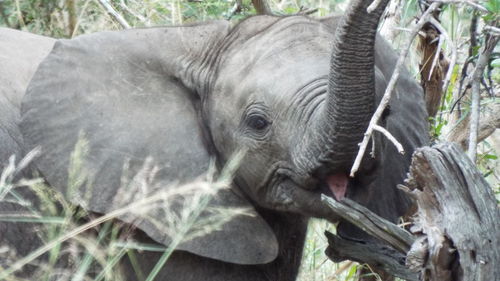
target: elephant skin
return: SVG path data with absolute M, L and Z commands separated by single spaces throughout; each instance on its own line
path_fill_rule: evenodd
M 1 77 L 1 100 L 14 96 L 14 102 L 0 104 L 12 112 L 2 124 L 0 139 L 11 137 L 10 143 L 20 146 L 1 148 L 2 163 L 11 154 L 19 154 L 40 146 L 43 153 L 34 160 L 34 167 L 52 187 L 64 194 L 72 203 L 94 213 L 106 214 L 160 191 L 170 190 L 206 175 L 213 160 L 219 170 L 242 148 L 246 152 L 240 162 L 229 190 L 219 190 L 208 207 L 233 207 L 246 210 L 246 214 L 236 216 L 216 230 L 180 243 L 155 280 L 250 280 L 292 281 L 297 277 L 309 217 L 319 217 L 335 222 L 339 220 L 319 200 L 321 194 L 354 199 L 391 221 L 396 221 L 406 210 L 410 201 L 395 188 L 405 177 L 413 150 L 427 142 L 427 122 L 422 90 L 407 71 L 402 71 L 383 124 L 403 145 L 407 154 L 401 156 L 390 142 L 376 132 L 374 139 L 374 158 L 366 157 L 356 178 L 347 178 L 347 161 L 335 161 L 336 150 L 353 148 L 358 143 L 332 143 L 324 140 L 328 117 L 342 112 L 332 102 L 329 78 L 331 50 L 340 17 L 314 19 L 303 16 L 278 17 L 254 16 L 231 28 L 224 20 L 184 26 L 137 29 L 83 35 L 71 40 L 58 40 L 32 78 L 25 95 L 21 97 L 33 72 L 55 41 L 50 39 L 8 30 L 0 30 L 0 50 L 16 50 L 17 54 L 1 57 L 0 73 L 13 73 L 18 75 Z M 128 213 L 118 218 L 137 227 L 133 238 L 142 242 L 169 245 L 175 237 L 166 230 L 168 223 L 163 212 L 152 212 L 148 218 Z M 373 73 L 374 95 L 367 112 L 379 102 L 398 58 L 385 39 L 377 37 L 373 54 L 374 64 L 369 70 Z M 81 137 L 87 141 L 88 151 L 82 165 L 86 178 L 74 193 L 68 190 L 70 156 Z M 138 173 L 146 167 L 157 167 L 153 176 L 155 184 L 143 194 L 128 194 L 121 183 L 122 178 Z M 156 264 L 162 253 L 136 252 L 139 266 L 147 273 Z M 338 230 L 343 236 L 364 239 L 367 234 L 342 221 Z M 124 258 L 119 266 L 127 280 L 138 280 L 128 259 Z M 22 248 L 20 241 L 11 238 L 17 233 L 8 232 L 0 237 L 0 243 Z M 351 131 L 341 123 L 334 131 L 340 139 Z M 170 211 L 180 212 L 183 204 L 172 204 Z M 0 222 L 0 229 L 17 224 Z M 5 81 L 16 84 L 14 88 L 5 87 Z M 0 203 L 1 213 L 10 207 Z M 355 126 L 362 127 L 364 123 L 355 119 Z M 329 153 L 318 153 L 320 147 Z M 359 76 L 360 83 L 368 79 Z

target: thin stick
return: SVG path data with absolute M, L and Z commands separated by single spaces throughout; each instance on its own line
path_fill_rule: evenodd
M 369 141 L 374 129 L 382 115 L 390 100 L 390 98 L 401 70 L 404 64 L 405 59 L 411 46 L 412 42 L 424 24 L 428 22 L 430 17 L 432 17 L 432 12 L 438 8 L 440 4 L 438 3 L 432 3 L 422 16 L 415 26 L 412 29 L 405 49 L 402 50 L 397 62 L 393 73 L 380 103 L 372 117 L 366 132 L 362 141 L 360 144 L 360 148 L 357 155 L 351 170 L 350 176 L 353 177 L 359 168 L 362 159 L 367 147 Z
M 374 0 L 367 8 L 367 12 L 370 13 L 374 11 L 380 4 L 383 1 L 381 0 Z
M 105 9 L 111 17 L 115 20 L 125 29 L 130 29 L 131 27 L 125 19 L 112 7 L 108 1 L 109 0 L 97 0 Z
M 496 36 L 500 36 L 500 28 L 488 25 L 485 25 L 483 29 L 488 32 L 489 32 L 493 35 Z
M 457 49 L 453 41 L 450 37 L 447 32 L 439 22 L 435 18 L 431 18 L 430 23 L 436 27 L 448 43 L 449 46 L 451 50 L 451 57 L 447 72 L 445 78 L 443 82 L 443 86 L 442 90 L 444 95 L 446 95 L 447 89 L 449 85 L 455 64 L 456 64 L 457 56 Z
M 83 16 L 86 11 L 87 8 L 90 1 L 91 0 L 87 0 L 84 4 L 78 17 L 77 20 L 75 27 L 73 30 L 73 33 L 72 33 L 70 38 L 74 38 L 79 27 L 81 20 Z
M 480 115 L 480 88 L 481 80 L 485 68 L 488 64 L 490 56 L 500 38 L 500 37 L 487 36 L 481 52 L 476 66 L 472 75 L 472 102 L 471 107 L 470 126 L 470 130 L 468 151 L 468 155 L 474 164 L 476 160 L 476 153 L 478 137 L 478 131 Z
M 124 0 L 120 0 L 120 7 L 124 10 L 138 19 L 141 23 L 145 24 L 145 26 L 149 26 L 149 23 L 147 23 L 147 20 L 141 15 L 135 12 L 127 6 Z
M 404 154 L 405 152 L 403 147 L 399 141 L 388 131 L 384 128 L 378 125 L 375 125 L 373 129 L 381 133 L 385 136 L 395 145 L 397 149 L 400 154 Z
M 436 50 L 431 67 L 427 80 L 430 81 L 433 73 L 434 69 L 436 66 L 439 56 L 440 55 L 443 41 L 444 41 L 442 36 L 440 34 L 439 38 L 438 43 Z
M 473 7 L 473 8 L 485 13 L 489 13 L 489 11 L 484 7 L 472 1 L 462 0 L 429 0 L 432 2 L 436 2 L 446 4 L 465 4 L 470 6 Z
M 20 6 L 19 0 L 17 0 L 15 1 L 16 5 L 17 16 L 20 24 L 22 28 L 25 28 L 26 27 L 22 14 Z

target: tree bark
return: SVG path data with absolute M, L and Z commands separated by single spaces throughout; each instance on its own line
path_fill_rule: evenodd
M 443 81 L 448 70 L 449 64 L 442 51 L 440 42 L 441 42 L 439 30 L 430 23 L 426 23 L 423 27 L 419 36 L 419 40 L 418 49 L 421 54 L 420 72 L 421 78 L 421 84 L 424 91 L 426 105 L 429 116 L 433 118 L 437 114 L 443 94 Z M 437 19 L 440 16 L 437 14 L 432 15 Z
M 496 131 L 495 130 L 500 128 L 500 104 L 483 105 L 483 109 L 484 112 L 481 116 L 478 128 L 477 138 L 477 142 L 479 143 L 484 140 Z M 447 137 L 447 141 L 455 142 L 460 145 L 463 150 L 466 151 L 468 147 L 469 143 L 470 127 L 470 113 L 463 120 L 459 121 L 451 131 Z
M 273 14 L 267 1 L 265 0 L 252 0 L 252 3 L 253 5 L 256 10 L 257 14 L 262 15 L 273 15 Z
M 443 281 L 468 280 L 480 281 L 497 280 L 500 275 L 500 233 L 500 212 L 492 190 L 476 167 L 461 150 L 456 144 L 444 143 L 431 148 L 427 147 L 420 149 L 414 154 L 410 172 L 409 182 L 418 205 L 418 211 L 412 230 L 419 237 L 408 254 L 407 262 L 420 271 L 422 280 L 439 280 Z
M 418 209 L 413 221 L 410 234 L 395 229 L 395 225 L 360 207 L 351 201 L 339 202 L 325 199 L 340 216 L 356 221 L 357 225 L 373 235 L 386 245 L 365 241 L 347 241 L 343 238 L 327 235 L 330 245 L 326 251 L 327 255 L 335 261 L 349 259 L 374 265 L 385 270 L 391 274 L 412 280 L 431 281 L 475 281 L 498 280 L 500 270 L 500 211 L 491 188 L 476 167 L 455 143 L 442 143 L 432 147 L 419 148 L 414 154 L 407 183 L 411 190 L 407 188 L 408 195 L 415 199 Z M 406 267 L 401 265 L 401 254 L 406 256 Z M 410 240 L 412 244 L 410 250 L 406 252 L 406 245 Z

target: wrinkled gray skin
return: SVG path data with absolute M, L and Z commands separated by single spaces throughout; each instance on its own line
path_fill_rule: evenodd
M 244 207 L 251 216 L 237 216 L 217 230 L 192 240 L 182 242 L 156 280 L 295 280 L 300 262 L 308 217 L 319 217 L 334 221 L 338 219 L 319 200 L 321 193 L 331 194 L 326 181 L 332 174 L 345 178 L 369 119 L 384 90 L 396 62 L 395 53 L 382 38 L 378 38 L 373 51 L 377 23 L 382 9 L 366 16 L 367 1 L 356 1 L 341 24 L 338 17 L 319 20 L 298 16 L 281 18 L 266 16 L 251 17 L 232 28 L 222 21 L 185 26 L 97 33 L 57 42 L 32 79 L 22 103 L 0 103 L 16 112 L 2 123 L 2 128 L 20 128 L 22 135 L 2 131 L 0 138 L 10 137 L 10 143 L 22 143 L 24 153 L 39 145 L 44 152 L 35 161 L 35 167 L 53 187 L 68 195 L 67 187 L 69 158 L 82 131 L 91 148 L 83 164 L 88 183 L 79 188 L 80 197 L 68 196 L 69 200 L 95 213 L 106 213 L 137 201 L 146 195 L 135 192 L 131 197 L 119 184 L 125 162 L 130 176 L 140 170 L 148 155 L 160 169 L 153 179 L 159 183 L 151 192 L 173 188 L 172 182 L 181 183 L 189 182 L 205 173 L 212 158 L 221 168 L 236 151 L 244 148 L 247 152 L 237 171 L 231 190 L 219 192 L 210 204 L 219 207 Z M 382 123 L 404 146 L 407 154 L 399 155 L 391 143 L 377 134 L 374 139 L 375 158 L 366 157 L 357 176 L 349 181 L 346 195 L 394 222 L 407 209 L 408 201 L 395 188 L 405 175 L 412 151 L 426 142 L 426 117 L 421 88 L 404 70 L 396 87 L 396 94 Z M 42 54 L 33 59 L 20 56 L 2 57 L 1 71 L 6 71 L 3 61 L 10 62 L 10 71 L 28 78 L 49 48 L 50 40 L 23 34 L 31 43 L 8 39 L 21 50 Z M 119 218 L 138 227 L 135 240 L 168 245 L 172 239 L 162 228 L 166 225 L 164 213 L 157 212 L 149 220 L 132 215 Z M 137 253 L 143 272 L 149 272 L 159 258 L 160 253 Z M 349 238 L 368 239 L 360 230 L 341 222 L 338 233 Z M 20 248 L 19 237 L 26 237 L 29 230 L 1 235 L 0 240 Z M 20 100 L 27 80 L 22 80 L 16 91 L 5 89 L 2 75 L 2 96 L 14 94 Z M 137 280 L 126 259 L 120 264 L 128 280 Z M 2 157 L 20 149 L 1 146 Z M 361 15 L 366 21 L 352 29 L 354 19 Z M 0 36 L 7 36 L 14 31 L 0 30 Z M 4 212 L 6 204 L 0 203 L 0 211 Z M 27 67 L 21 67 L 20 62 L 30 62 Z M 0 230 L 10 226 L 0 222 Z M 17 76 L 6 81 L 17 81 Z

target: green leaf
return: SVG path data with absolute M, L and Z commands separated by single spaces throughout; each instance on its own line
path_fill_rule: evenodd
M 477 56 L 481 47 L 482 46 L 475 46 L 472 48 L 472 52 L 473 56 Z
M 347 280 L 349 280 L 353 279 L 357 271 L 357 265 L 353 265 L 350 269 L 347 276 Z
M 484 155 L 484 157 L 485 159 L 496 160 L 498 159 L 498 156 L 493 154 L 488 154 Z
M 494 14 L 498 14 L 500 11 L 500 0 L 488 0 L 484 5 L 486 9 L 490 12 Z

